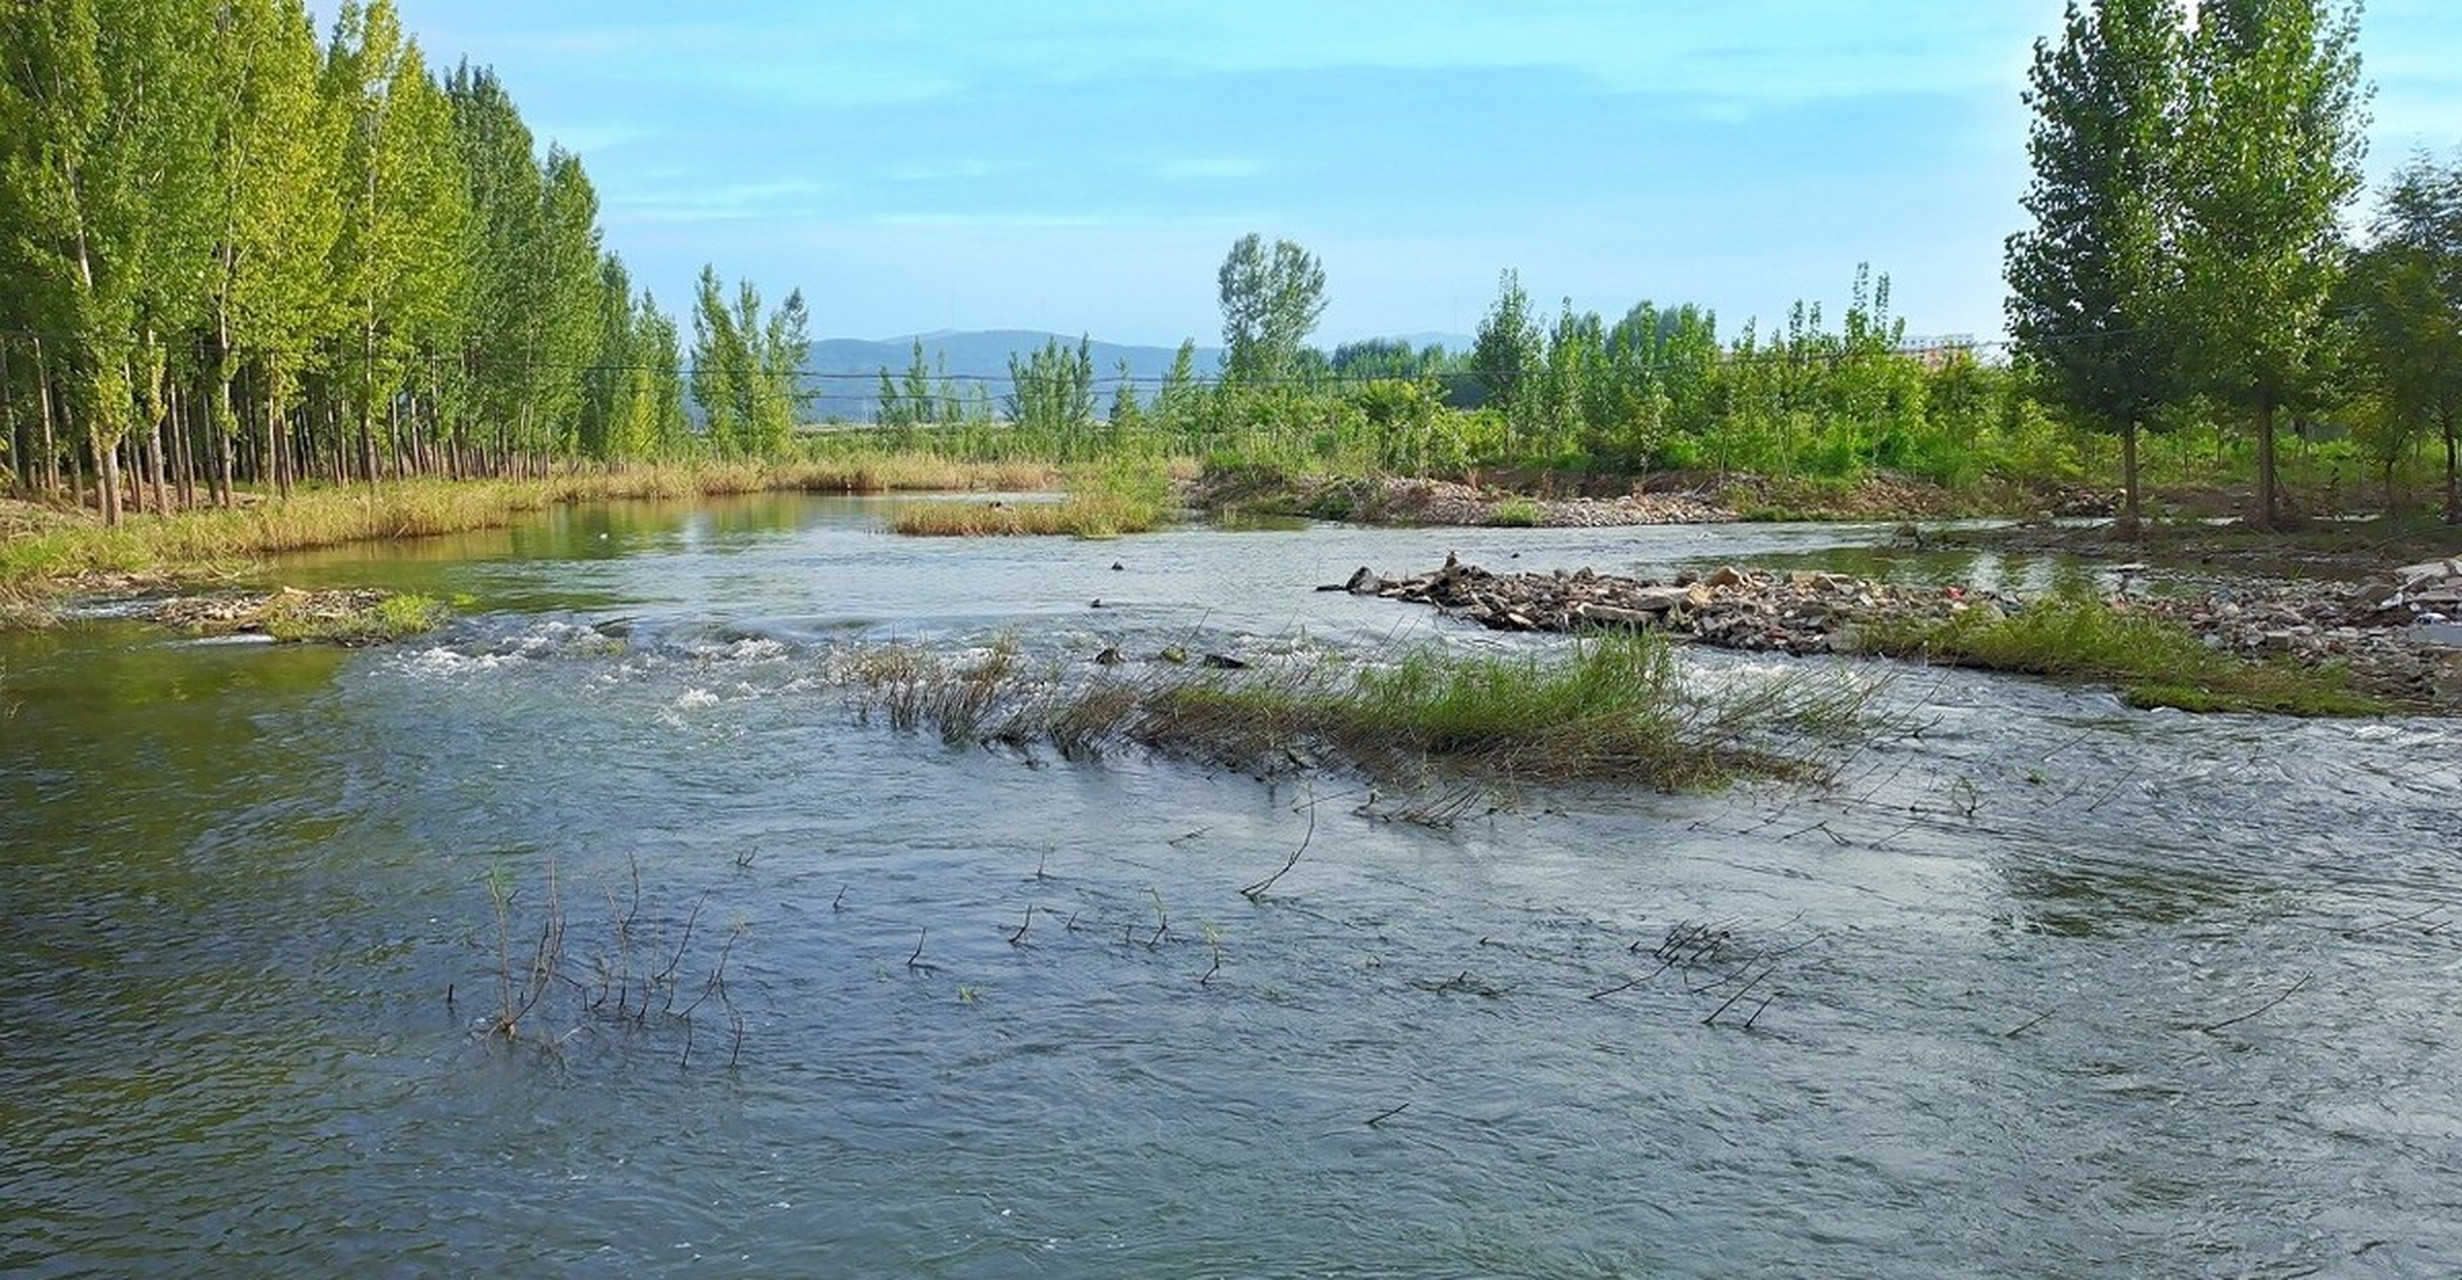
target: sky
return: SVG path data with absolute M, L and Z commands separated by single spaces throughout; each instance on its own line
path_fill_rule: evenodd
M 1318 255 L 1329 279 L 1320 345 L 1385 334 L 1473 331 L 1507 267 L 1549 312 L 1561 297 L 1613 319 L 1639 300 L 1711 306 L 1727 331 L 1808 297 L 1837 315 L 1859 262 L 1891 277 L 1893 307 L 1916 335 L 2001 333 L 2000 244 L 2019 225 L 2028 117 L 2020 99 L 2033 41 L 2057 32 L 2061 0 L 1144 0 L 1136 4 L 943 0 L 858 4 L 842 0 L 396 0 L 433 64 L 494 64 L 537 134 L 580 153 L 600 195 L 608 245 L 676 312 L 704 261 L 777 297 L 802 288 L 816 337 L 884 337 L 944 329 L 1030 328 L 1160 345 L 1219 336 L 1214 274 L 1231 242 L 1247 232 L 1294 240 Z M 2422 146 L 2451 154 L 2462 138 L 2462 16 L 2453 0 L 2372 0 L 2361 33 L 2372 107 L 2372 180 Z

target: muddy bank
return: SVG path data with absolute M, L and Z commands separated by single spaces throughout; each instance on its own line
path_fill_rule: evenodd
M 1980 610 L 1987 620 L 2010 617 L 2031 607 L 2024 599 L 1960 587 L 1908 587 L 1813 570 L 1781 572 L 1732 566 L 1662 582 L 1580 570 L 1500 574 L 1450 558 L 1443 568 L 1391 579 L 1363 566 L 1347 583 L 1320 588 L 1430 605 L 1458 618 L 1500 631 L 1568 632 L 1601 627 L 1645 628 L 1718 647 L 1799 655 L 1865 652 L 1864 633 L 1944 623 Z M 2104 601 L 2114 611 L 2142 613 L 2183 626 L 2212 649 L 2251 660 L 2282 659 L 2310 668 L 2347 667 L 2356 688 L 2404 707 L 2454 713 L 2462 704 L 2462 558 L 2390 570 L 2356 586 L 2310 581 L 2257 581 L 2187 599 L 2129 595 Z

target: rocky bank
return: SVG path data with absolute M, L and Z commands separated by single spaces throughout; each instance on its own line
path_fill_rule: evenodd
M 1496 630 L 1566 632 L 1598 627 L 1645 628 L 1720 647 L 1801 655 L 1858 651 L 1857 628 L 1897 622 L 1934 623 L 1978 609 L 2005 616 L 2028 607 L 2025 600 L 1969 589 L 1900 586 L 1814 570 L 1775 571 L 1731 566 L 1661 582 L 1582 570 L 1500 574 L 1450 558 L 1436 571 L 1392 579 L 1363 566 L 1347 583 L 1320 588 L 1430 605 L 1452 616 Z M 2347 666 L 2358 687 L 2398 704 L 2454 714 L 2462 707 L 2462 559 L 2403 567 L 2354 586 L 2327 583 L 2255 581 L 2200 597 L 2124 596 L 2106 601 L 2114 609 L 2141 610 L 2184 626 L 2216 648 L 2250 657 Z

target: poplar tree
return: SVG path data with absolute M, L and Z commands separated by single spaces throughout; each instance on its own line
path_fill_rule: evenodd
M 545 187 L 532 136 L 507 91 L 492 71 L 462 63 L 448 79 L 446 92 L 454 110 L 456 148 L 463 168 L 469 212 L 462 243 L 465 319 L 460 364 L 470 387 L 471 411 L 493 432 L 496 467 L 511 468 L 517 440 L 526 442 L 535 413 L 537 382 L 534 318 L 541 303 L 536 251 L 545 207 Z
M 100 511 L 110 524 L 121 519 L 119 448 L 137 421 L 140 381 L 152 392 L 162 363 L 167 297 L 201 212 L 201 66 L 208 35 L 202 7 L 175 0 L 123 0 L 104 9 L 93 0 L 10 0 L 0 15 L 0 121 L 6 124 L 4 186 L 16 280 L 45 329 L 61 335 L 61 371 L 96 465 Z
M 233 443 L 243 430 L 232 385 L 246 366 L 257 373 L 264 457 L 277 460 L 281 421 L 296 397 L 311 346 L 328 328 L 330 258 L 340 222 L 336 195 L 338 140 L 319 85 L 319 51 L 310 18 L 300 0 L 232 0 L 222 9 L 213 50 L 212 193 L 217 239 L 207 283 L 209 387 L 218 494 L 226 506 L 232 499 Z
M 1288 377 L 1303 343 L 1316 326 L 1325 306 L 1325 272 L 1316 258 L 1295 242 L 1278 239 L 1269 251 L 1258 234 L 1250 233 L 1234 243 L 1218 271 L 1218 294 L 1223 316 L 1225 378 L 1233 382 L 1275 382 Z
M 693 318 L 694 340 L 691 359 L 690 388 L 693 401 L 700 407 L 712 447 L 723 456 L 732 456 L 748 449 L 748 428 L 743 411 L 745 391 L 740 382 L 747 370 L 748 353 L 744 335 L 738 331 L 735 314 L 727 305 L 715 267 L 706 263 L 697 279 Z
M 2077 420 L 2121 439 L 2125 493 L 2122 529 L 2134 536 L 2141 523 L 2139 436 L 2151 417 L 2178 394 L 2174 334 L 2182 269 L 2176 243 L 2178 172 L 2188 38 L 2178 0 L 2071 0 L 2059 45 L 2037 41 L 2025 102 L 2036 113 L 2028 147 L 2034 177 L 2021 202 L 2036 224 L 2006 242 L 2007 314 L 2018 352 L 2051 400 Z
M 2189 47 L 2180 197 L 2185 306 L 2180 309 L 2201 380 L 2217 401 L 2248 413 L 2256 435 L 2259 492 L 2255 522 L 2272 529 L 2278 519 L 2277 426 L 2281 410 L 2300 407 L 2318 391 L 2331 355 L 2329 301 L 2344 260 L 2341 216 L 2360 189 L 2365 125 L 2354 12 L 2314 0 L 2202 0 Z
M 327 99 L 340 115 L 344 136 L 340 174 L 341 230 L 333 253 L 335 286 L 346 315 L 334 371 L 354 416 L 359 475 L 373 485 L 379 476 L 375 416 L 379 405 L 390 407 L 420 349 L 434 354 L 453 341 L 455 305 L 462 297 L 462 252 L 468 206 L 464 180 L 453 143 L 451 104 L 428 76 L 417 42 L 404 39 L 391 0 L 375 0 L 365 8 L 347 2 L 341 10 L 326 66 Z

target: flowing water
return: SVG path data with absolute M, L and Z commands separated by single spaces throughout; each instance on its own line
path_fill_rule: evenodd
M 2454 881 L 2462 728 L 2448 722 L 2309 723 L 2127 711 L 2107 692 L 1852 663 L 1914 727 L 1840 760 L 1835 784 L 1675 798 L 1600 787 L 1534 794 L 1443 828 L 1362 816 L 1355 782 L 1251 777 L 1124 755 L 1091 763 L 987 751 L 860 721 L 823 676 L 840 646 L 895 638 L 960 651 L 1008 634 L 1036 664 L 1181 645 L 1261 660 L 1407 644 L 1517 645 L 1393 603 L 1311 591 L 1361 566 L 1416 572 L 1453 550 L 1488 566 L 1662 572 L 1690 563 L 1808 561 L 1886 538 L 1873 527 L 1176 532 L 1115 542 L 899 540 L 879 533 L 882 502 L 779 497 L 558 511 L 505 531 L 299 559 L 283 581 L 390 585 L 456 600 L 461 616 L 440 634 L 371 652 L 191 642 L 109 618 L 0 640 L 0 1270 L 13 1274 L 898 1274 L 902 1275 L 2425 1274 L 2462 1264 L 2462 924 Z M 569 960 L 510 1044 L 486 1030 L 554 920 Z M 1684 660 L 1705 681 L 1817 666 L 1702 652 Z M 2051 585 L 2076 565 L 1901 563 Z M 614 1016 L 644 973 L 671 969 L 644 1013 Z M 1305 850 L 1261 902 L 1238 892 Z

